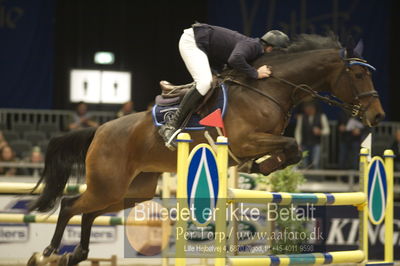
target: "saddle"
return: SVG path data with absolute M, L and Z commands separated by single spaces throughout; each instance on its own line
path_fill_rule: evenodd
M 195 82 L 190 83 L 182 85 L 175 85 L 167 81 L 163 80 L 164 81 L 160 81 L 160 86 L 162 91 L 161 95 L 165 98 L 172 98 L 179 97 L 183 97 L 187 92 L 188 91 L 195 86 Z
M 195 86 L 195 82 L 189 83 L 190 84 L 179 85 L 175 85 L 167 81 L 162 80 L 164 81 L 160 81 L 161 94 L 156 96 L 155 103 L 156 104 L 160 106 L 170 106 L 179 104 L 188 91 Z
M 159 106 L 169 106 L 178 105 L 189 90 L 195 87 L 195 82 L 190 83 L 181 85 L 175 85 L 167 81 L 163 80 L 164 81 L 160 81 L 161 94 L 156 96 L 155 104 Z M 218 83 L 218 77 L 213 74 L 213 79 L 211 88 L 207 94 L 204 98 L 205 98 L 203 103 L 207 101 L 212 94 Z

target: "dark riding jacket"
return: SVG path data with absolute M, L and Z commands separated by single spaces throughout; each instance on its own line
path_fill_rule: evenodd
M 194 32 L 196 43 L 199 48 L 207 54 L 211 68 L 221 71 L 223 67 L 226 63 L 231 67 L 246 74 L 248 76 L 255 79 L 258 77 L 257 70 L 252 66 L 249 63 L 253 61 L 263 54 L 264 52 L 263 46 L 258 38 L 251 38 L 234 31 L 221 27 L 204 24 L 196 24 L 192 25 Z
M 312 146 L 316 145 L 321 144 L 321 136 L 319 135 L 315 135 L 312 128 L 316 127 L 320 129 L 322 129 L 321 115 L 320 113 L 316 113 L 313 118 L 311 123 L 308 115 L 303 114 L 301 133 L 302 131 L 302 145 L 307 146 Z

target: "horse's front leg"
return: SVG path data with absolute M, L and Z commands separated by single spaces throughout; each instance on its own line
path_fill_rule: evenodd
M 294 138 L 263 133 L 252 133 L 247 136 L 244 141 L 237 146 L 238 148 L 235 154 L 239 157 L 253 158 L 257 159 L 269 154 L 271 156 L 264 160 L 260 159 L 260 161 L 252 168 L 263 174 L 267 175 L 272 172 L 284 168 L 289 165 L 297 163 L 302 159 L 302 155 L 298 145 Z

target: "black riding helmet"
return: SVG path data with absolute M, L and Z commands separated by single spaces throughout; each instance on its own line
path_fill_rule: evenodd
M 266 45 L 269 45 L 275 47 L 286 48 L 289 44 L 289 37 L 284 33 L 278 30 L 270 30 L 272 31 L 268 31 L 265 35 L 261 37 L 261 41 Z

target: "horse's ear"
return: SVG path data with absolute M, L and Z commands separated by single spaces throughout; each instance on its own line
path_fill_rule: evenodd
M 339 52 L 339 54 L 342 59 L 346 59 L 347 57 L 347 49 L 345 48 L 341 48 Z
M 350 35 L 349 34 L 346 38 L 345 45 L 347 53 L 348 58 L 349 57 L 353 57 L 354 55 L 355 42 L 352 36 Z
M 329 30 L 326 32 L 326 36 L 332 39 L 332 40 L 339 41 L 339 39 L 337 35 L 331 30 Z
M 352 50 L 355 46 L 355 42 L 354 38 L 350 35 L 346 36 L 345 46 L 347 49 L 351 49 Z
M 360 58 L 362 58 L 362 55 L 364 47 L 363 41 L 364 40 L 360 39 L 356 46 L 353 50 L 354 55 Z

